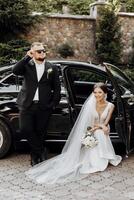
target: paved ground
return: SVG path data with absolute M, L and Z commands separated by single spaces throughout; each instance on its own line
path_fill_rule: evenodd
M 72 182 L 69 184 L 51 186 L 51 187 L 37 184 L 28 179 L 23 173 L 30 167 L 29 162 L 29 154 L 24 154 L 17 153 L 12 155 L 0 161 L 0 200 L 113 200 L 111 199 L 118 200 L 134 200 L 134 154 L 128 158 L 123 160 L 121 164 L 117 167 L 109 166 L 106 171 L 99 173 L 90 174 L 87 178 L 85 178 L 80 181 Z

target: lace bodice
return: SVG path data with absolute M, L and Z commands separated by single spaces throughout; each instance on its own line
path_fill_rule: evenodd
M 104 110 L 101 114 L 100 116 L 99 114 L 96 110 L 95 112 L 94 119 L 94 123 L 97 124 L 103 124 L 106 119 L 110 108 L 112 104 L 109 102 L 108 103 Z

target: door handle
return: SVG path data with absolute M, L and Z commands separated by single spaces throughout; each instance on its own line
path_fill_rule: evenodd
M 9 100 L 11 100 L 15 97 L 11 96 L 1 96 L 0 99 L 0 101 Z
M 129 98 L 131 99 L 127 99 L 129 100 L 127 101 L 128 105 L 134 105 L 134 99 L 133 98 Z

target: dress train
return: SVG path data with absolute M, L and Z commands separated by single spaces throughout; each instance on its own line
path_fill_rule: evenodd
M 88 126 L 92 127 L 94 123 L 103 123 L 107 116 L 109 110 L 112 104 L 108 102 L 108 104 L 101 116 L 99 116 L 96 110 L 96 102 L 93 93 L 86 101 L 83 106 L 73 128 L 65 145 L 61 154 L 55 157 L 41 163 L 29 169 L 26 173 L 27 176 L 39 183 L 49 184 L 60 183 L 66 182 L 72 180 L 76 180 L 89 175 L 91 173 L 100 171 L 104 171 L 107 167 L 109 163 L 116 166 L 121 162 L 122 158 L 121 156 L 115 154 L 115 152 L 109 136 L 109 135 L 104 134 L 103 130 L 101 129 L 96 130 L 94 133 L 95 136 L 98 141 L 98 145 L 93 148 L 82 147 L 81 142 L 84 135 Z

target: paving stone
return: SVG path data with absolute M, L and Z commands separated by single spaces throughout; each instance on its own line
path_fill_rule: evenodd
M 4 159 L 0 160 L 0 200 L 91 200 L 109 200 L 113 199 L 120 200 L 134 200 L 134 158 L 134 154 L 127 158 L 128 159 L 124 158 L 122 162 L 119 166 L 115 167 L 110 165 L 104 172 L 99 172 L 92 174 L 90 174 L 80 180 L 76 180 L 66 184 L 59 184 L 47 186 L 43 184 L 38 184 L 31 180 L 25 175 L 25 171 L 29 170 L 30 164 L 30 158 L 28 154 L 22 154 L 16 153 L 9 156 Z

